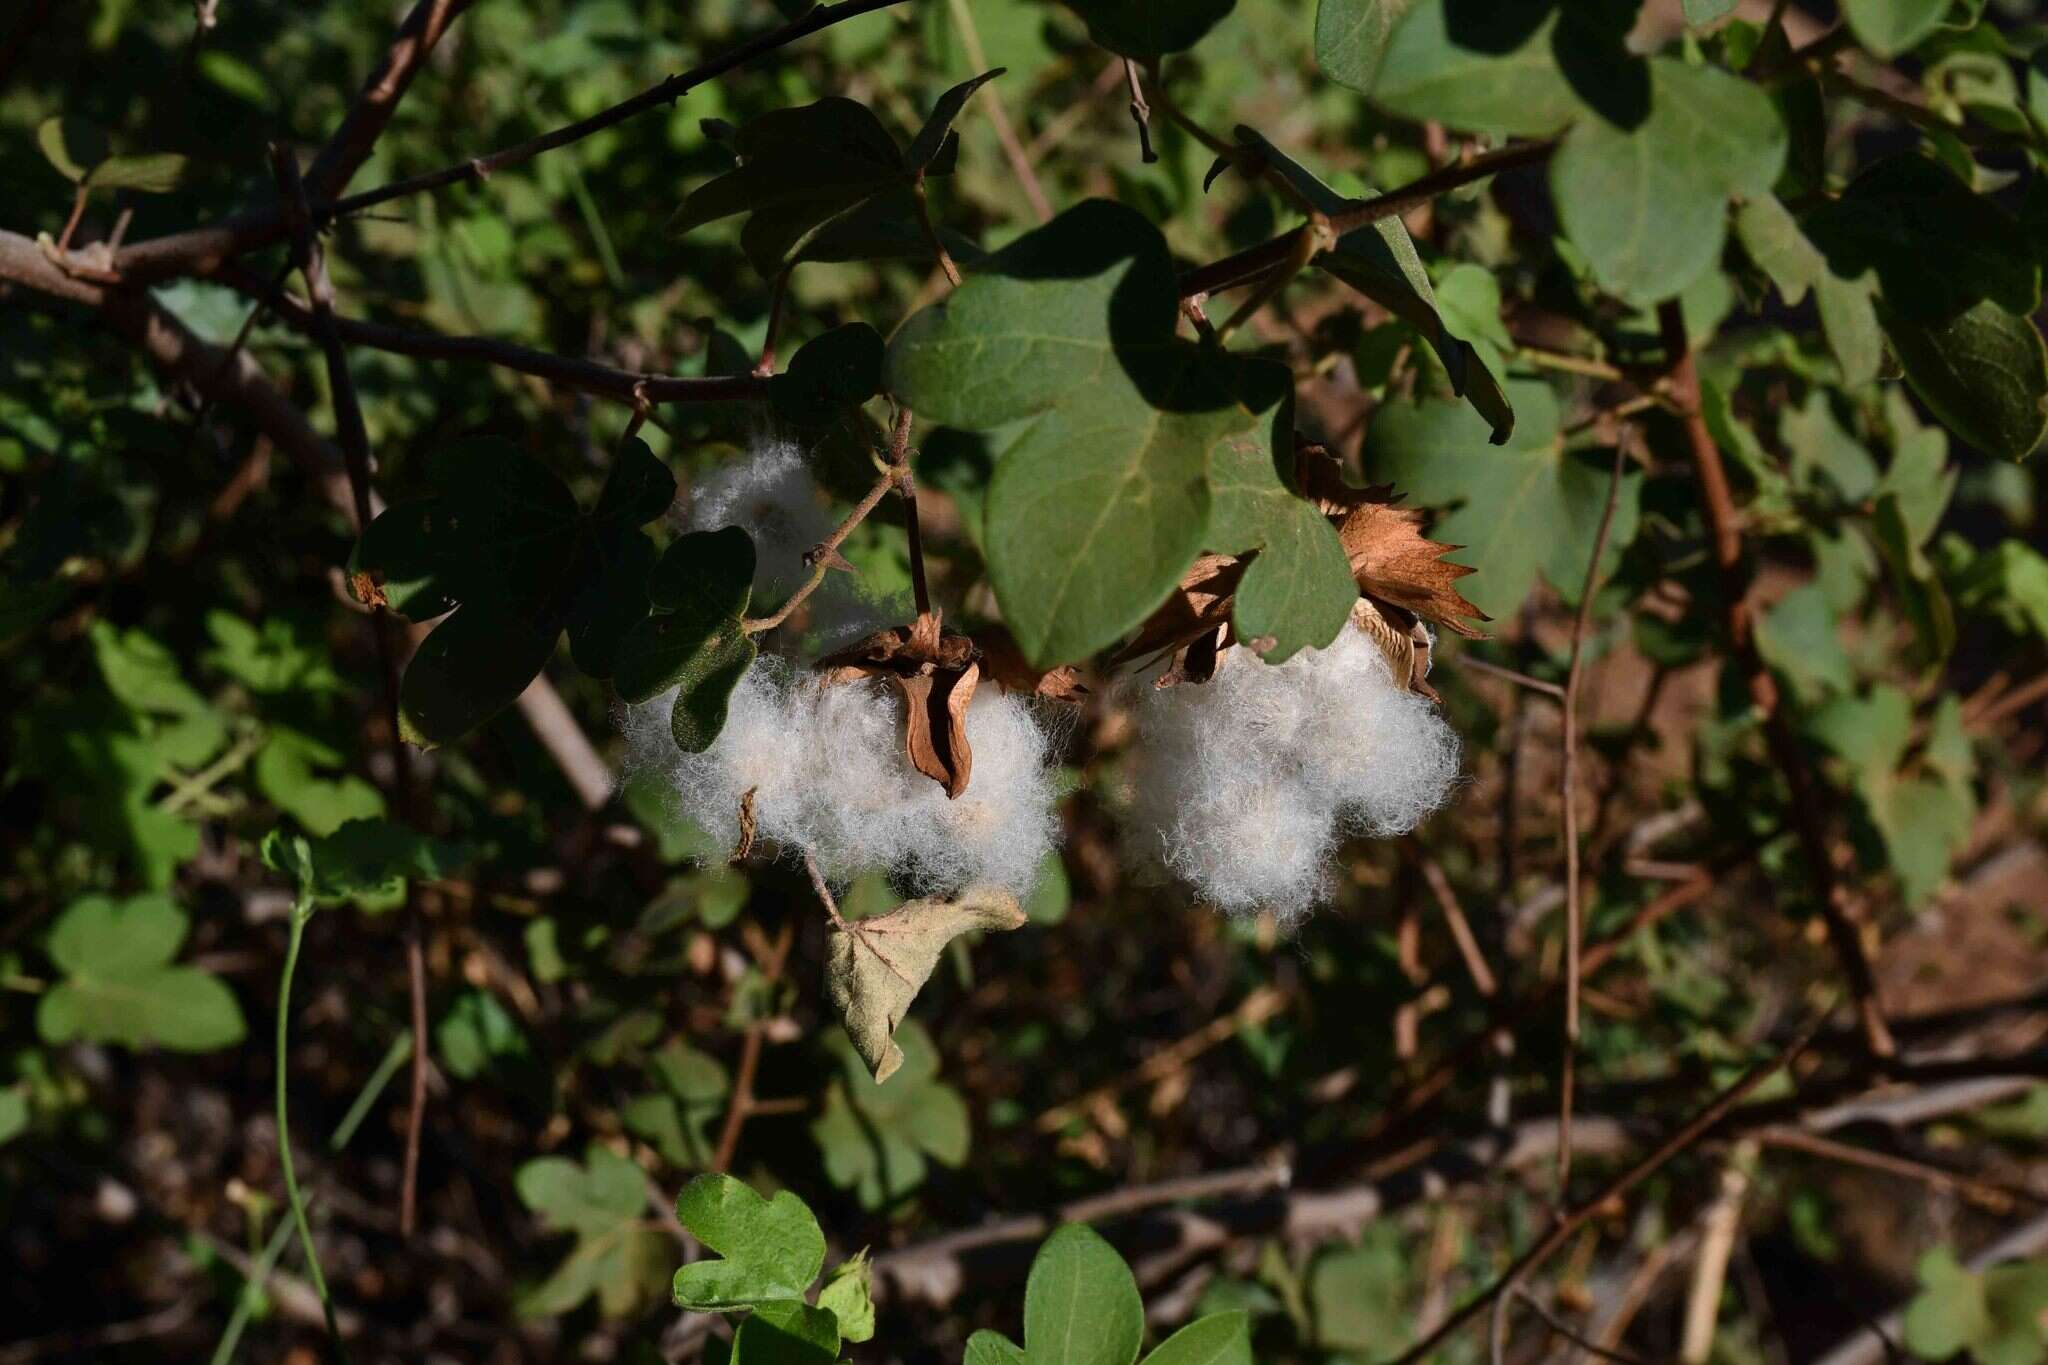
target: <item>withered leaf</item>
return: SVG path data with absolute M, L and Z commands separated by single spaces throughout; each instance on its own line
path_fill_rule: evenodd
M 1144 623 L 1136 637 L 1113 657 L 1114 664 L 1181 649 L 1204 635 L 1212 635 L 1229 621 L 1233 595 L 1247 561 L 1234 556 L 1206 552 L 1197 559 L 1168 598 Z
M 1026 918 L 1015 895 L 995 887 L 970 887 L 955 900 L 925 899 L 910 902 L 885 915 L 857 920 L 834 929 L 827 952 L 827 992 L 841 1014 L 852 1045 L 880 1083 L 902 1066 L 903 1054 L 893 1035 L 949 942 L 970 930 L 998 931 L 1018 928 Z
M 1030 694 L 1061 702 L 1077 703 L 1088 694 L 1078 669 L 1071 665 L 1062 665 L 1049 669 L 1041 669 L 1029 663 L 1007 628 L 992 625 L 978 633 L 975 642 L 980 651 L 984 675 L 1006 691 Z

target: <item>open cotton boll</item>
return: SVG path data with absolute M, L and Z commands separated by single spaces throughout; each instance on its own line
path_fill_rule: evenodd
M 1141 849 L 1216 905 L 1235 914 L 1268 909 L 1284 921 L 1296 920 L 1331 893 L 1331 861 L 1341 834 L 1385 836 L 1406 832 L 1442 804 L 1458 777 L 1458 738 L 1428 700 L 1397 685 L 1379 648 L 1354 624 L 1323 650 L 1303 650 L 1281 665 L 1266 665 L 1241 649 L 1228 652 L 1210 683 L 1144 689 L 1137 706 L 1140 735 L 1133 775 L 1135 821 L 1144 834 Z
M 786 437 L 764 429 L 751 436 L 744 454 L 707 472 L 692 488 L 688 514 L 689 529 L 703 531 L 734 525 L 746 530 L 754 542 L 757 556 L 756 587 L 779 595 L 792 590 L 809 575 L 803 555 L 829 535 L 835 524 L 798 445 Z
M 725 729 L 705 754 L 678 750 L 667 730 L 673 693 L 627 709 L 621 721 L 638 768 L 661 775 L 679 813 L 726 847 L 738 843 L 740 801 L 752 789 L 757 834 L 789 848 L 807 850 L 828 878 L 842 881 L 876 867 L 901 875 L 923 893 L 950 893 L 971 884 L 994 885 L 1027 895 L 1057 835 L 1049 740 L 1024 700 L 989 686 L 978 690 L 967 712 L 967 734 L 975 759 L 969 788 L 955 800 L 911 766 L 904 751 L 902 702 L 889 684 L 874 679 L 827 687 L 782 661 L 764 658 L 753 664 L 732 695 Z

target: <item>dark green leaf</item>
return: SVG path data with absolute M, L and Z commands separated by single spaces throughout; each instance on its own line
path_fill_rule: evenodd
M 838 1359 L 840 1338 L 834 1313 L 795 1300 L 763 1302 L 742 1322 L 734 1335 L 732 1365 L 826 1365 Z
M 938 155 L 953 123 L 964 108 L 967 101 L 983 84 L 1005 73 L 1005 68 L 997 67 L 952 87 L 941 95 L 930 114 L 904 155 L 904 166 L 910 173 L 924 172 Z
M 326 837 L 309 838 L 274 829 L 261 843 L 261 856 L 267 865 L 294 878 L 303 897 L 314 903 L 386 897 L 402 889 L 407 878 L 432 879 L 448 877 L 470 858 L 469 849 L 436 840 L 383 818 L 351 820 Z
M 1851 31 L 1862 45 L 1878 57 L 1888 59 L 1908 51 L 1930 35 L 1940 26 L 1950 7 L 1949 0 L 1843 0 L 1842 9 Z
M 1202 545 L 1209 514 L 1208 463 L 1220 441 L 1253 425 L 1253 415 L 1236 401 L 1233 360 L 1175 336 L 1179 295 L 1172 261 L 1156 228 L 1128 207 L 1090 200 L 996 254 L 945 301 L 910 317 L 890 343 L 886 367 L 889 390 L 929 420 L 981 431 L 1028 419 L 998 461 L 985 513 L 990 572 L 1004 617 L 1028 658 L 1043 666 L 1077 659 L 1116 640 L 1162 600 Z
M 405 671 L 400 690 L 400 727 L 407 742 L 429 748 L 462 737 L 513 703 L 539 673 L 553 653 L 562 628 L 559 619 L 536 620 L 493 602 L 471 602 L 443 622 L 422 642 Z
M 1805 233 L 1826 255 L 1834 273 L 1848 279 L 1875 270 L 1887 309 L 1897 316 L 1928 324 L 1946 321 L 1988 298 L 2013 313 L 2030 314 L 2040 303 L 2040 265 L 2029 250 L 2016 220 L 1990 199 L 1974 193 L 1948 169 L 1929 157 L 1905 152 L 1879 161 L 1862 172 L 1839 197 L 1824 202 L 1802 220 Z
M 1227 1311 L 1209 1314 L 1175 1332 L 1146 1357 L 1143 1365 L 1252 1365 L 1249 1315 L 1242 1311 Z
M 1065 0 L 1087 23 L 1091 40 L 1119 55 L 1144 60 L 1190 49 L 1234 9 L 1237 0 Z
M 1985 452 L 2011 459 L 2022 459 L 2040 445 L 2048 429 L 2048 348 L 2033 323 L 1986 301 L 1944 323 L 1915 323 L 1882 307 L 1880 317 L 1914 391 L 1951 431 Z
M 776 376 L 770 386 L 770 401 L 777 414 L 794 426 L 809 428 L 825 425 L 851 406 L 865 402 L 881 390 L 884 343 L 879 333 L 867 323 L 851 323 L 830 330 L 806 343 L 792 356 L 786 373 Z
M 1024 1312 L 1024 1350 L 1032 1365 L 1130 1365 L 1136 1359 L 1143 1335 L 1144 1315 L 1136 1284 L 1126 1263 L 1110 1245 L 1085 1224 L 1070 1224 L 1051 1234 L 1035 1256 L 1027 1282 Z

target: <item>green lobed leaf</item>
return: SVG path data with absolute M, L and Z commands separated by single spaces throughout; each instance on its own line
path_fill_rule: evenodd
M 2037 448 L 2048 433 L 2048 348 L 2034 324 L 1986 300 L 1944 323 L 1917 323 L 1881 307 L 1879 316 L 1912 388 L 1939 420 L 1958 436 L 1987 453 L 2020 460 Z
M 722 1259 L 708 1259 L 685 1265 L 675 1273 L 673 1291 L 676 1305 L 700 1311 L 722 1311 L 777 1300 L 801 1300 L 823 1265 L 826 1243 L 815 1218 L 800 1198 L 785 1189 L 766 1199 L 742 1182 L 723 1174 L 707 1173 L 692 1180 L 677 1197 L 676 1215 L 689 1232 Z
M 511 705 L 538 675 L 554 652 L 563 624 L 557 619 L 537 620 L 498 602 L 471 601 L 431 632 L 415 652 L 402 678 L 400 692 L 400 730 L 405 741 L 425 748 L 459 739 Z
M 1179 295 L 1173 263 L 1158 229 L 1130 208 L 1098 200 L 1078 205 L 989 258 L 949 298 L 910 317 L 890 341 L 885 372 L 889 390 L 928 420 L 978 431 L 1023 422 L 996 464 L 984 514 L 990 574 L 1005 620 L 1027 657 L 1042 666 L 1072 661 L 1114 642 L 1163 600 L 1202 545 L 1210 511 L 1208 464 L 1217 445 L 1256 420 L 1237 398 L 1236 363 L 1230 356 L 1175 337 Z
M 1245 640 L 1272 639 L 1262 657 L 1276 665 L 1302 649 L 1326 647 L 1345 626 L 1359 595 L 1347 556 L 1327 516 L 1282 480 L 1277 442 L 1292 459 L 1292 402 L 1276 403 L 1272 432 L 1245 433 L 1228 438 L 1215 452 L 1210 470 L 1213 505 L 1208 547 L 1222 553 L 1258 552 L 1239 581 L 1232 613 L 1239 637 Z M 1270 366 L 1272 380 L 1286 397 L 1292 378 L 1281 366 Z
M 1819 584 L 1808 584 L 1790 591 L 1757 620 L 1756 644 L 1764 659 L 1783 672 L 1801 696 L 1812 701 L 1827 692 L 1845 692 L 1853 686 L 1853 674 L 1849 658 L 1839 638 L 1834 610 L 1830 606 L 1826 591 Z
M 965 1161 L 971 1141 L 971 1122 L 965 1101 L 958 1092 L 938 1079 L 939 1055 L 926 1030 L 916 1020 L 905 1020 L 895 1034 L 902 1063 L 883 1083 L 870 1076 L 867 1063 L 849 1042 L 841 1044 L 843 1079 L 829 1086 L 822 1111 L 810 1127 L 833 1185 L 854 1191 L 865 1209 L 881 1209 L 919 1188 L 925 1180 L 928 1157 L 950 1167 Z
M 1675 296 L 1717 260 L 1725 235 L 1727 199 L 1766 193 L 1784 165 L 1787 143 L 1784 125 L 1769 99 L 1755 85 L 1723 71 L 1659 57 L 1651 62 L 1652 97 L 1649 115 L 1638 127 L 1625 131 L 1602 119 L 1581 119 L 1566 135 L 1551 163 L 1551 185 L 1561 222 L 1603 288 L 1631 302 L 1646 304 Z
M 1922 1287 L 1908 1306 L 1902 1324 L 1905 1344 L 1925 1360 L 1945 1360 L 1986 1339 L 1994 1328 L 1982 1278 L 1964 1269 L 1948 1246 L 1939 1246 L 1922 1255 L 1916 1269 Z
M 1492 618 L 1511 616 L 1525 599 L 1539 573 L 1569 599 L 1581 591 L 1610 482 L 1611 461 L 1566 450 L 1556 396 L 1542 383 L 1516 380 L 1506 387 L 1520 421 L 1505 447 L 1488 447 L 1485 421 L 1465 405 L 1449 399 L 1390 404 L 1377 413 L 1362 448 L 1365 471 L 1374 482 L 1392 482 L 1421 504 L 1456 508 L 1435 521 L 1430 538 L 1464 547 L 1450 559 L 1478 569 L 1459 589 Z M 1602 563 L 1602 576 L 1610 573 L 1636 532 L 1642 475 L 1626 471 Z
M 304 898 L 316 904 L 390 896 L 402 890 L 407 879 L 431 880 L 448 877 L 471 858 L 472 851 L 463 846 L 436 840 L 395 822 L 379 818 L 350 820 L 327 836 L 310 838 L 275 829 L 265 836 L 259 850 L 266 865 L 293 878 Z
M 1369 84 L 1361 84 L 1365 64 L 1327 68 L 1334 79 L 1360 91 L 1385 111 L 1417 121 L 1436 120 L 1457 128 L 1544 137 L 1558 132 L 1580 113 L 1580 105 L 1552 57 L 1547 6 L 1488 7 L 1447 0 L 1418 0 L 1392 24 Z M 1522 22 L 1525 14 L 1537 17 L 1537 26 Z
M 51 928 L 46 951 L 65 976 L 42 994 L 36 1008 L 37 1031 L 46 1043 L 59 1044 L 78 1039 L 139 1049 L 154 1046 L 186 1052 L 209 1051 L 239 1043 L 245 1035 L 244 1019 L 233 993 L 217 978 L 199 969 L 172 965 L 190 924 L 185 914 L 167 894 L 151 893 L 119 901 L 96 895 L 72 902 Z
M 1736 211 L 1736 230 L 1750 256 L 1769 276 L 1787 305 L 1796 305 L 1812 290 L 1823 327 L 1841 370 L 1844 384 L 1852 388 L 1868 384 L 1876 377 L 1882 350 L 1873 297 L 1877 285 L 1874 272 L 1867 271 L 1852 281 L 1834 273 L 1823 253 L 1807 237 L 1797 221 L 1776 197 L 1767 193 L 1750 196 Z
M 550 1231 L 573 1233 L 576 1241 L 567 1257 L 543 1282 L 523 1292 L 515 1303 L 522 1317 L 568 1313 L 594 1294 L 605 1317 L 622 1318 L 636 1311 L 657 1294 L 673 1256 L 668 1235 L 646 1217 L 647 1185 L 643 1172 L 629 1160 L 598 1144 L 589 1146 L 585 1165 L 564 1157 L 544 1157 L 524 1163 L 514 1179 L 518 1195 Z

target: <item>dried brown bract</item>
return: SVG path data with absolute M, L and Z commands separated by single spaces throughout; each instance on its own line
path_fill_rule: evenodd
M 1361 596 L 1351 620 L 1380 647 L 1400 684 L 1433 700 L 1437 697 L 1425 680 L 1430 665 L 1431 639 L 1425 621 L 1471 639 L 1482 636 L 1466 619 L 1489 619 L 1453 586 L 1473 569 L 1442 558 L 1459 547 L 1430 541 L 1421 532 L 1423 513 L 1398 505 L 1400 496 L 1388 485 L 1359 488 L 1346 484 L 1337 461 L 1321 446 L 1303 442 L 1297 446 L 1296 486 L 1329 518 L 1346 553 Z M 1242 556 L 1209 553 L 1198 558 L 1169 597 L 1116 656 L 1115 662 L 1172 655 L 1155 686 L 1205 682 L 1213 675 L 1221 652 L 1237 643 L 1230 621 L 1236 587 L 1256 551 Z
M 966 714 L 981 676 L 979 652 L 969 637 L 942 632 L 940 614 L 934 611 L 921 614 L 911 625 L 893 627 L 870 636 L 853 647 L 821 659 L 818 665 L 823 683 L 831 685 L 882 675 L 895 685 L 905 702 L 905 744 L 907 757 L 916 770 L 938 782 L 953 799 L 966 790 L 971 775 L 972 755 L 966 731 Z

